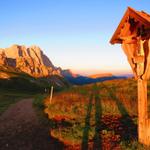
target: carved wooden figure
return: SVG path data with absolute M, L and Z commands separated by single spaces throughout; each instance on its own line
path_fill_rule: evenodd
M 122 47 L 126 55 L 127 55 L 128 61 L 132 69 L 134 75 L 138 82 L 138 136 L 139 142 L 146 145 L 150 145 L 150 118 L 148 118 L 147 94 L 147 81 L 150 77 L 150 15 L 146 13 L 143 11 L 140 12 L 128 7 L 123 17 L 110 42 L 111 44 L 120 43 Z

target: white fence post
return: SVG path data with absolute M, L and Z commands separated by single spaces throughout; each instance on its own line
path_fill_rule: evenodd
M 50 99 L 50 105 L 52 101 L 53 91 L 53 86 L 51 86 Z

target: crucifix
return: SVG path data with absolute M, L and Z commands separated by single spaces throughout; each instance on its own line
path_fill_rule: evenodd
M 150 15 L 146 13 L 143 11 L 137 11 L 129 7 L 128 7 L 121 21 L 113 35 L 110 41 L 111 44 L 117 44 L 115 43 L 121 44 L 123 50 L 127 57 L 129 63 L 132 69 L 134 76 L 137 81 L 138 87 L 138 136 L 139 142 L 146 145 L 150 145 L 150 118 L 148 118 L 147 89 L 147 81 L 150 77 Z

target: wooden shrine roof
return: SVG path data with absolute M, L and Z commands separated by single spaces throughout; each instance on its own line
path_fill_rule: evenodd
M 142 22 L 142 24 L 147 26 L 150 27 L 150 15 L 143 11 L 139 12 L 141 11 L 137 11 L 130 7 L 128 7 L 121 21 L 120 22 L 120 23 L 117 28 L 112 37 L 110 41 L 111 44 L 120 43 L 121 43 L 121 41 L 119 37 L 119 33 L 120 34 L 122 29 L 123 29 L 125 23 L 128 19 L 130 17 L 136 19 L 138 21 Z

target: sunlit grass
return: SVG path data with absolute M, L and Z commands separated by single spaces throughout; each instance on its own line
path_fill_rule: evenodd
M 48 115 L 49 119 L 53 125 L 51 131 L 51 135 L 65 142 L 73 144 L 78 144 L 84 146 L 85 142 L 89 147 L 91 142 L 93 145 L 94 138 L 98 138 L 97 131 L 100 132 L 100 141 L 102 141 L 102 144 L 109 140 L 119 144 L 122 149 L 129 149 L 135 147 L 142 147 L 137 141 L 137 134 L 136 130 L 137 126 L 137 84 L 135 80 L 131 79 L 126 79 L 122 80 L 117 80 L 107 81 L 100 83 L 83 86 L 76 86 L 67 90 L 54 94 L 54 96 L 52 100 L 52 104 L 49 104 L 49 97 L 45 101 L 45 107 L 46 105 L 45 111 Z M 96 100 L 97 95 L 98 97 L 98 104 Z M 116 131 L 120 130 L 119 133 Z M 89 100 L 91 96 L 91 101 Z M 126 133 L 125 135 L 124 129 Z

